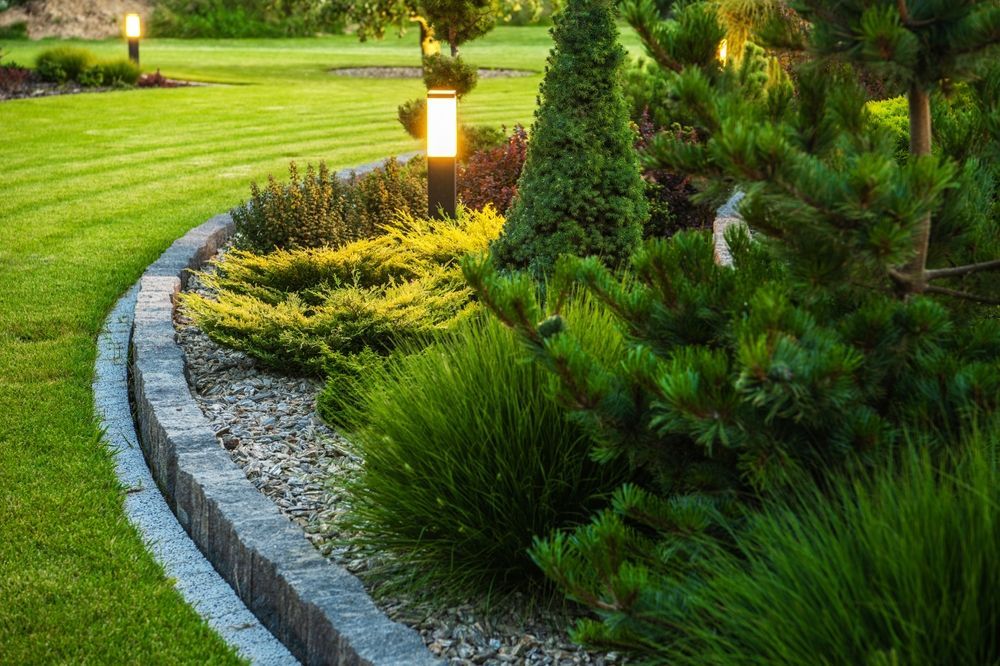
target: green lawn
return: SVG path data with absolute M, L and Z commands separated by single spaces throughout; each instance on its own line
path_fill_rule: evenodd
M 422 93 L 419 81 L 347 80 L 325 72 L 335 66 L 419 64 L 415 34 L 404 39 L 360 44 L 349 36 L 308 40 L 148 41 L 141 46 L 144 69 L 160 68 L 169 76 L 224 83 L 205 87 L 75 95 L 0 103 L 0 539 L 0 663 L 220 663 L 234 657 L 182 601 L 125 518 L 111 460 L 94 429 L 90 385 L 97 332 L 114 301 L 177 236 L 246 196 L 249 181 L 285 171 L 289 160 L 324 160 L 337 169 L 416 148 L 395 120 L 397 104 Z M 540 75 L 525 78 L 483 81 L 461 106 L 466 121 L 496 124 L 530 121 Z M 502 28 L 462 50 L 467 59 L 482 66 L 542 70 L 550 43 L 547 28 Z M 53 42 L 5 44 L 10 59 L 27 63 Z M 85 44 L 102 56 L 124 55 L 124 44 L 112 41 Z

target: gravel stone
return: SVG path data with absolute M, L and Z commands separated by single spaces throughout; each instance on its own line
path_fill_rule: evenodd
M 351 453 L 351 443 L 325 425 L 316 412 L 316 397 L 324 385 L 318 379 L 284 376 L 260 366 L 249 356 L 215 343 L 177 308 L 175 316 L 176 339 L 184 353 L 190 389 L 223 447 L 260 492 L 272 500 L 291 521 L 301 528 L 311 543 L 324 555 L 354 573 L 363 573 L 378 566 L 347 544 L 350 535 L 340 530 L 339 519 L 346 510 L 347 494 L 337 482 L 359 472 L 361 461 Z M 417 629 L 431 653 L 454 664 L 607 665 L 625 662 L 615 653 L 591 653 L 570 642 L 566 632 L 572 621 L 563 613 L 536 608 L 527 614 L 516 599 L 507 607 L 494 606 L 489 613 L 483 612 L 481 599 L 446 609 L 397 594 L 375 598 L 376 603 L 390 618 Z M 213 295 L 195 275 L 189 280 L 187 289 L 208 296 Z

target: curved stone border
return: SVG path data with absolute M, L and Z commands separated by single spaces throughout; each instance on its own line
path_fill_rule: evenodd
M 415 630 L 393 622 L 377 609 L 357 578 L 323 558 L 295 525 L 286 519 L 272 502 L 259 493 L 221 446 L 190 393 L 185 376 L 184 357 L 174 338 L 173 314 L 175 297 L 186 281 L 188 273 L 210 258 L 231 232 L 232 224 L 227 214 L 209 220 L 174 243 L 139 280 L 131 340 L 132 394 L 142 447 L 154 477 L 181 524 L 218 571 L 254 613 L 294 655 L 307 664 L 423 665 L 438 664 Z M 382 163 L 378 162 L 337 174 L 362 173 Z
M 263 626 L 212 567 L 181 527 L 157 488 L 138 443 L 128 393 L 128 349 L 138 288 L 134 285 L 118 302 L 106 321 L 98 340 L 98 350 L 93 386 L 95 405 L 107 443 L 114 451 L 117 477 L 126 490 L 125 513 L 142 534 L 147 547 L 164 569 L 186 601 L 196 609 L 213 629 L 243 657 L 255 664 L 274 666 L 298 663 L 285 647 Z

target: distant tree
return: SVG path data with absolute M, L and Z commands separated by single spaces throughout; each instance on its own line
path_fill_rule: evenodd
M 372 38 L 382 39 L 387 31 L 394 28 L 404 35 L 408 24 L 415 23 L 419 26 L 422 57 L 429 57 L 440 52 L 440 41 L 448 41 L 452 57 L 457 56 L 461 45 L 491 31 L 500 19 L 509 14 L 515 5 L 515 0 L 356 0 L 350 5 L 349 16 L 357 25 L 357 34 L 362 41 Z M 540 4 L 541 0 L 529 0 L 528 4 Z M 522 3 L 517 2 L 516 6 L 520 7 Z

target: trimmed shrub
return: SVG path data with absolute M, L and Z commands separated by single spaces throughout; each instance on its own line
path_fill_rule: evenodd
M 339 179 L 321 162 L 318 168 L 308 165 L 305 177 L 301 177 L 295 164 L 289 164 L 290 182 L 282 185 L 271 175 L 264 190 L 252 183 L 250 200 L 233 209 L 232 214 L 237 234 L 237 247 L 263 253 L 284 248 L 306 248 L 336 246 L 378 234 L 381 226 L 400 212 L 408 214 L 423 214 L 426 210 L 426 177 L 420 160 L 402 166 L 393 158 L 380 168 L 361 176 L 355 174 L 346 182 Z
M 403 103 L 397 108 L 398 119 L 400 123 L 409 135 L 415 139 L 421 140 L 426 138 L 427 121 L 426 110 L 426 100 L 423 98 L 417 98 Z
M 267 252 L 281 248 L 314 247 L 339 244 L 350 241 L 353 230 L 343 226 L 343 212 L 346 207 L 346 185 L 331 174 L 325 164 L 321 162 L 318 169 L 308 164 L 304 180 L 300 176 L 295 162 L 289 165 L 289 184 L 279 184 L 273 174 L 269 176 L 266 188 L 262 190 L 255 182 L 251 184 L 251 198 L 231 211 L 237 235 L 236 246 L 259 252 Z
M 95 58 L 91 52 L 81 48 L 64 46 L 45 50 L 36 59 L 36 72 L 41 79 L 55 83 L 62 84 L 72 81 L 81 82 L 81 76 L 94 64 Z
M 585 430 L 549 398 L 551 378 L 527 360 L 525 347 L 497 321 L 478 316 L 424 351 L 400 357 L 383 369 L 371 370 L 360 377 L 357 402 L 341 420 L 363 462 L 362 474 L 350 484 L 352 541 L 374 555 L 391 553 L 402 577 L 415 576 L 422 587 L 429 580 L 447 583 L 448 593 L 516 588 L 537 595 L 541 575 L 526 553 L 534 535 L 583 521 L 619 479 L 614 471 L 588 460 L 590 441 Z M 571 307 L 586 323 L 587 344 L 597 355 L 620 354 L 624 341 L 609 316 L 590 303 L 576 303 Z M 342 391 L 338 381 L 327 393 Z
M 126 59 L 102 62 L 93 66 L 85 72 L 85 76 L 92 77 L 96 85 L 108 87 L 118 87 L 133 86 L 138 82 L 141 72 L 139 66 Z
M 802 491 L 797 503 L 770 508 L 751 520 L 736 555 L 724 554 L 710 561 L 708 582 L 693 588 L 687 596 L 686 612 L 651 616 L 651 620 L 674 626 L 682 638 L 668 656 L 671 664 L 1000 664 L 1000 641 L 997 630 L 1000 613 L 1000 571 L 995 557 L 1000 548 L 1000 474 L 997 467 L 998 429 L 984 429 L 959 449 L 960 460 L 940 468 L 926 455 L 909 454 L 900 473 L 889 469 L 862 483 L 840 482 L 828 493 Z
M 527 151 L 527 133 L 523 127 L 518 125 L 514 129 L 511 135 L 502 145 L 473 153 L 466 164 L 458 170 L 458 195 L 463 204 L 471 209 L 480 210 L 490 205 L 502 214 L 506 214 L 517 192 L 517 183 L 522 171 Z
M 555 46 L 550 55 L 522 176 L 518 184 L 518 195 L 508 215 L 504 233 L 491 250 L 498 265 L 506 270 L 528 268 L 537 274 L 547 274 L 560 254 L 598 255 L 612 265 L 623 265 L 640 240 L 647 210 L 632 131 L 618 76 L 626 54 L 618 41 L 611 0 L 570 0 L 564 12 L 557 16 L 554 31 Z
M 452 89 L 456 91 L 456 96 L 460 99 L 474 88 L 478 81 L 478 75 L 477 68 L 473 65 L 465 63 L 460 56 L 449 57 L 439 53 L 434 55 L 423 57 L 423 81 L 428 90 L 436 88 L 443 89 Z
M 360 176 L 352 175 L 349 182 L 353 189 L 353 204 L 345 213 L 345 225 L 354 229 L 356 238 L 370 237 L 379 233 L 383 225 L 390 221 L 400 212 L 416 216 L 424 216 L 428 210 L 426 171 L 425 162 L 421 159 L 416 159 L 402 166 L 395 158 L 391 158 L 382 167 Z
M 333 249 L 282 250 L 264 256 L 234 249 L 216 264 L 216 272 L 203 274 L 204 282 L 217 293 L 213 299 L 189 292 L 180 296 L 185 308 L 197 325 L 216 341 L 244 352 L 277 369 L 321 375 L 351 367 L 358 354 L 388 355 L 398 344 L 417 339 L 425 341 L 469 315 L 474 307 L 456 261 L 467 253 L 482 252 L 498 233 L 503 221 L 493 210 L 464 214 L 457 220 L 444 221 L 418 219 L 402 214 L 386 226 L 384 234 Z

